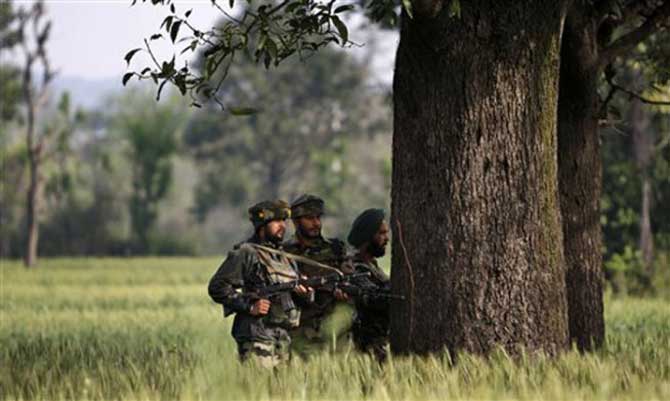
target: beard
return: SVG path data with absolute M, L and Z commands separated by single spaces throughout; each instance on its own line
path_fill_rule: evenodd
M 264 236 L 267 241 L 271 242 L 276 245 L 280 244 L 283 240 L 284 234 L 284 230 L 279 230 L 273 233 L 266 229 L 264 233 Z
M 369 251 L 372 256 L 377 258 L 385 255 L 385 250 L 386 244 L 381 245 L 374 242 L 371 242 Z
M 320 228 L 315 228 L 311 230 L 304 229 L 304 228 L 300 226 L 296 226 L 297 230 L 300 236 L 301 237 L 307 239 L 317 239 L 321 236 L 321 232 Z

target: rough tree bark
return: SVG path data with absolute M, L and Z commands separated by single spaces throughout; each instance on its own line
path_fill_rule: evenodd
M 556 129 L 560 41 L 566 1 L 485 1 L 467 4 L 459 18 L 451 18 L 441 3 L 413 3 L 414 19 L 403 16 L 394 79 L 394 108 L 392 218 L 393 233 L 392 282 L 394 290 L 408 295 L 408 301 L 394 303 L 391 326 L 391 344 L 394 351 L 424 353 L 444 349 L 486 353 L 498 346 L 515 353 L 521 346 L 531 351 L 557 352 L 568 345 L 567 309 L 562 242 L 557 182 Z
M 601 345 L 604 337 L 602 257 L 601 253 L 600 200 L 602 181 L 602 171 L 598 130 L 598 121 L 600 104 L 597 89 L 599 75 L 597 33 L 597 26 L 574 5 L 567 17 L 562 41 L 558 112 L 558 150 L 560 201 L 563 226 L 570 338 L 582 350 Z
M 629 1 L 620 11 L 622 17 L 612 18 L 617 12 L 611 8 L 617 2 L 572 2 L 566 22 L 561 51 L 561 62 L 558 113 L 559 185 L 564 238 L 564 251 L 567 266 L 566 279 L 571 341 L 582 350 L 588 350 L 598 347 L 603 343 L 605 335 L 603 308 L 602 235 L 599 222 L 602 168 L 598 128 L 598 122 L 602 106 L 597 93 L 598 81 L 603 70 L 617 58 L 624 56 L 652 34 L 661 30 L 670 19 L 670 1 L 660 2 L 640 1 Z M 644 22 L 612 41 L 612 33 L 617 26 L 634 23 L 643 14 Z

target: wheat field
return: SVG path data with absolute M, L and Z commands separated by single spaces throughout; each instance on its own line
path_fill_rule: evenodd
M 66 258 L 42 260 L 38 269 L 25 270 L 18 261 L 0 261 L 0 400 L 298 400 L 326 399 L 330 400 L 519 399 L 528 400 L 603 399 L 670 400 L 670 307 L 664 299 L 606 298 L 607 341 L 604 348 L 595 353 L 583 355 L 573 350 L 553 360 L 537 355 L 511 359 L 501 350 L 487 359 L 463 354 L 455 365 L 446 354 L 427 357 L 393 357 L 383 366 L 345 346 L 303 360 L 295 357 L 291 364 L 273 372 L 251 365 L 238 364 L 235 345 L 229 334 L 231 319 L 223 320 L 220 307 L 212 303 L 206 293 L 207 282 L 221 260 L 214 258 Z

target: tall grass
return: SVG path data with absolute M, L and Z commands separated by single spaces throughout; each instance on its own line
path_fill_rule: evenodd
M 383 366 L 346 346 L 334 352 L 315 355 L 306 360 L 294 359 L 290 365 L 272 373 L 252 364 L 240 365 L 236 357 L 235 345 L 230 336 L 230 320 L 222 320 L 220 308 L 209 300 L 206 293 L 208 279 L 219 263 L 218 259 L 158 258 L 132 259 L 54 259 L 43 261 L 39 269 L 25 270 L 18 263 L 3 261 L 0 270 L 0 400 L 118 399 L 255 400 L 278 399 L 368 399 L 372 400 L 403 399 L 670 399 L 670 309 L 665 301 L 658 299 L 608 298 L 606 304 L 607 340 L 604 348 L 593 354 L 582 355 L 575 351 L 568 352 L 555 359 L 535 355 L 512 359 L 501 350 L 487 359 L 470 355 L 460 355 L 456 364 L 445 354 L 426 357 L 393 357 Z

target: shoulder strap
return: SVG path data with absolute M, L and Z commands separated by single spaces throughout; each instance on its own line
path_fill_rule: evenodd
M 281 270 L 275 267 L 277 263 L 283 264 L 290 265 L 290 263 L 286 257 L 282 257 L 280 261 L 274 261 L 270 255 L 264 250 L 260 249 L 255 249 L 255 250 L 260 262 L 265 266 L 269 273 L 289 278 L 294 279 L 298 278 L 297 273 L 290 274 Z
M 266 252 L 286 257 L 295 261 L 299 262 L 316 267 L 324 269 L 331 270 L 339 275 L 343 275 L 340 271 L 330 266 L 320 263 L 308 258 L 301 256 L 288 253 L 283 251 L 277 250 L 271 248 L 256 244 L 248 244 L 253 247 Z

